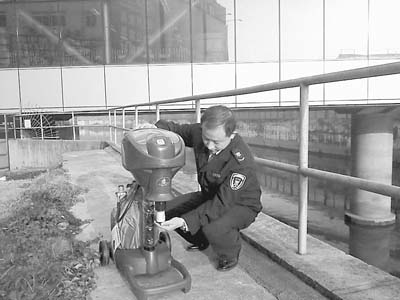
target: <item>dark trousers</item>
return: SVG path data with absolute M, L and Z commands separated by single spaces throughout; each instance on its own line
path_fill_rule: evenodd
M 233 258 L 238 256 L 241 248 L 241 244 L 239 230 L 246 228 L 255 220 L 257 213 L 244 206 L 233 206 L 219 218 L 201 226 L 199 231 L 198 231 L 193 235 L 189 232 L 185 232 L 180 229 L 176 230 L 184 239 L 190 243 L 198 245 L 201 244 L 206 244 L 209 242 L 216 254 L 219 256 L 223 255 L 229 258 Z M 201 192 L 195 192 L 182 195 L 168 202 L 167 201 L 166 214 L 166 219 L 170 219 L 174 217 L 180 217 L 184 214 L 196 208 L 206 201 L 208 200 L 203 198 Z

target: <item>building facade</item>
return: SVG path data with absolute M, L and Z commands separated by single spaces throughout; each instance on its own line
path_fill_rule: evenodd
M 302 1 L 290 0 L 223 0 L 68 0 L 61 1 L 38 0 L 0 1 L 0 87 L 2 91 L 0 110 L 80 110 L 112 107 L 232 89 L 330 72 L 398 61 L 400 57 L 400 40 L 394 29 L 400 26 L 396 13 L 400 7 L 397 0 L 306 0 Z M 311 104 L 332 103 L 367 103 L 398 102 L 400 95 L 398 76 L 385 77 L 314 86 L 310 90 Z M 267 106 L 273 104 L 298 105 L 298 89 L 285 90 L 224 98 L 217 101 L 239 107 Z

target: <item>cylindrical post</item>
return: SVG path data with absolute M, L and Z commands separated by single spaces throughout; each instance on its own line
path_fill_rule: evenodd
M 139 113 L 138 110 L 138 106 L 136 106 L 135 109 L 135 128 L 138 128 L 139 122 L 138 117 Z
M 43 115 L 44 114 L 40 113 L 40 119 L 41 135 L 41 139 L 44 140 L 44 136 L 43 121 Z
M 8 129 L 7 119 L 7 115 L 5 113 L 4 115 L 4 124 L 5 136 L 6 148 L 6 152 L 8 163 L 8 168 L 10 171 L 10 163 L 9 146 Z
M 23 119 L 21 115 L 19 118 L 20 121 L 19 126 L 20 134 L 20 138 L 21 140 L 23 135 L 22 134 L 23 127 L 24 125 L 23 124 Z
M 159 121 L 160 119 L 160 106 L 158 105 L 156 105 L 156 121 Z
M 109 14 L 108 1 L 106 0 L 104 1 L 103 2 L 103 19 L 105 48 L 105 64 L 110 64 L 111 58 L 111 52 L 110 33 Z
M 114 113 L 114 143 L 117 144 L 117 113 L 116 115 L 117 111 L 115 108 Z
M 17 138 L 16 133 L 17 133 L 16 130 L 16 118 L 17 117 L 13 116 L 13 124 L 14 138 L 15 140 Z
M 196 123 L 200 123 L 201 119 L 201 105 L 200 100 L 196 100 L 195 102 L 196 116 Z
M 109 115 L 109 140 L 112 141 L 112 124 L 111 117 L 111 113 L 110 109 L 108 113 Z
M 75 125 L 75 119 L 74 112 L 72 112 L 72 126 L 73 134 L 73 138 L 74 142 L 76 140 Z
M 126 129 L 124 128 L 126 127 L 125 124 L 126 120 L 125 119 L 125 108 L 123 108 L 122 111 L 122 128 Z
M 7 121 L 7 116 L 5 113 L 3 116 L 4 120 L 4 124 L 5 136 L 6 142 L 8 138 L 8 134 Z
M 299 164 L 300 170 L 303 168 L 308 168 L 308 141 L 309 119 L 309 111 L 308 102 L 309 90 L 309 86 L 301 84 L 300 87 L 300 131 L 299 160 Z M 306 254 L 307 248 L 307 211 L 308 189 L 308 177 L 300 173 L 299 176 L 299 197 L 298 217 L 299 221 L 298 234 L 298 254 Z
M 386 184 L 392 185 L 393 157 L 393 130 L 394 118 L 390 114 L 380 113 L 352 114 L 351 129 L 351 138 L 352 176 Z M 363 225 L 375 226 L 392 224 L 396 222 L 396 216 L 391 210 L 391 197 L 385 196 L 359 189 L 353 189 L 351 200 L 346 214 L 346 221 Z

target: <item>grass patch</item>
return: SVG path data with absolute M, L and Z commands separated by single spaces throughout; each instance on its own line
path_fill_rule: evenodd
M 0 221 L 0 299 L 20 300 L 27 299 L 86 299 L 90 292 L 95 286 L 95 281 L 93 269 L 99 264 L 97 251 L 90 249 L 91 242 L 86 243 L 75 240 L 74 236 L 78 233 L 83 222 L 72 215 L 69 210 L 79 199 L 79 195 L 83 191 L 70 183 L 62 169 L 56 169 L 41 175 L 34 179 L 22 194 L 16 207 L 13 207 L 11 213 Z

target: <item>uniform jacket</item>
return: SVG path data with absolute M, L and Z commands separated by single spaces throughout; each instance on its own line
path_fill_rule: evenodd
M 163 120 L 156 122 L 156 127 L 175 132 L 181 136 L 184 141 L 186 146 L 193 148 L 195 157 L 198 179 L 203 197 L 208 200 L 196 209 L 182 216 L 185 220 L 191 232 L 196 232 L 200 227 L 217 219 L 233 206 L 242 206 L 247 207 L 256 213 L 260 212 L 262 208 L 260 200 L 261 192 L 259 184 L 256 175 L 256 168 L 253 156 L 249 148 L 238 134 L 232 139 L 229 145 L 209 161 L 209 150 L 204 144 L 202 138 L 202 129 L 200 124 L 179 124 Z

